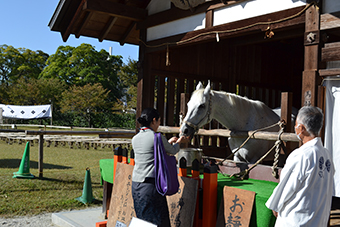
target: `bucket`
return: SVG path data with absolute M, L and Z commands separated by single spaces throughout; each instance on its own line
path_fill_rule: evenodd
M 178 162 L 183 156 L 186 159 L 187 163 L 187 167 L 191 167 L 192 165 L 193 160 L 196 159 L 200 162 L 201 159 L 203 154 L 202 149 L 196 148 L 183 148 L 176 154 L 176 158 Z

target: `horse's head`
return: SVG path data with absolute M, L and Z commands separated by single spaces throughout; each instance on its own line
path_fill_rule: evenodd
M 188 109 L 187 113 L 183 121 L 183 123 L 180 129 L 181 134 L 185 136 L 191 136 L 202 126 L 207 123 L 211 120 L 210 116 L 211 108 L 211 97 L 210 80 L 207 85 L 205 89 L 200 81 L 199 82 L 189 101 L 187 105 Z

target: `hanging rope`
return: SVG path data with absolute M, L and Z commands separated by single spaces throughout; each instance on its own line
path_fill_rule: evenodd
M 272 125 L 259 129 L 256 130 L 252 132 L 252 134 L 248 136 L 248 138 L 239 146 L 235 152 L 231 152 L 233 153 L 230 155 L 222 161 L 217 164 L 222 165 L 223 165 L 223 162 L 232 157 L 249 141 L 250 138 L 254 136 L 254 134 L 260 131 L 266 130 L 274 127 L 279 126 L 285 122 L 282 121 L 280 121 Z
M 281 136 L 284 130 L 284 125 L 285 125 L 284 121 L 280 121 L 279 123 L 280 129 L 278 137 L 278 139 L 275 143 L 273 147 L 264 155 L 251 167 L 250 168 L 240 172 L 241 173 L 232 174 L 231 177 L 235 176 L 241 179 L 242 180 L 248 175 L 250 171 L 254 168 L 260 163 L 276 148 L 276 150 L 273 164 L 272 169 L 272 175 L 276 178 L 278 178 L 278 164 L 280 148 L 283 146 L 284 146 L 281 139 Z
M 139 39 L 140 42 L 145 46 L 149 48 L 156 48 L 164 46 L 175 45 L 177 45 L 185 43 L 193 40 L 203 36 L 220 33 L 219 34 L 235 32 L 247 29 L 253 27 L 261 25 L 265 25 L 270 26 L 270 25 L 290 20 L 300 16 L 301 15 L 309 8 L 314 5 L 317 6 L 317 4 L 314 0 L 313 2 L 306 5 L 304 9 L 303 9 L 299 12 L 291 16 L 290 16 L 280 19 L 273 21 L 259 22 L 242 27 L 237 28 L 228 30 L 218 31 L 213 31 L 202 33 L 187 39 L 176 42 L 170 42 L 164 43 L 157 45 L 150 45 L 146 44 L 143 40 Z

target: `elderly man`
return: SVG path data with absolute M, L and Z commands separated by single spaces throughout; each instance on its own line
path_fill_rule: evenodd
M 287 159 L 281 174 L 280 182 L 274 190 L 271 196 L 266 203 L 267 208 L 272 209 L 274 214 L 277 218 L 275 226 L 277 227 L 282 226 L 286 227 L 293 226 L 311 226 L 320 227 L 327 226 L 330 212 L 333 188 L 333 182 L 334 168 L 330 152 L 323 147 L 321 140 L 318 136 L 323 124 L 323 113 L 318 107 L 306 106 L 300 109 L 296 121 L 295 128 L 295 132 L 298 138 L 302 141 L 303 145 L 291 153 Z

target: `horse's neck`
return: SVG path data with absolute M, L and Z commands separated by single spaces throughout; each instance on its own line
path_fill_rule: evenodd
M 238 130 L 251 130 L 258 127 L 264 124 L 260 121 L 258 112 L 261 107 L 254 103 L 241 97 L 236 96 L 225 92 L 221 92 L 213 91 L 212 102 L 212 118 L 216 119 L 219 122 L 224 126 L 229 129 Z M 265 113 L 262 115 L 266 115 Z M 263 118 L 264 116 L 260 116 Z

